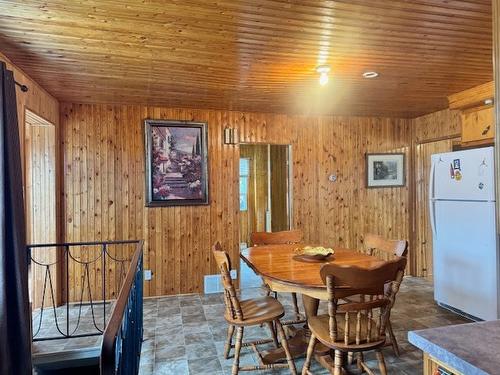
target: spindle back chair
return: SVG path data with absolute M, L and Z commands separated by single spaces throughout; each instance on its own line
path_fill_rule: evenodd
M 364 243 L 367 253 L 381 258 L 385 260 L 392 259 L 395 257 L 406 257 L 408 252 L 408 241 L 404 240 L 390 240 L 375 234 L 365 234 L 364 239 Z M 399 357 L 400 353 L 398 344 L 394 334 L 391 321 L 389 320 L 386 327 L 390 337 L 390 341 L 386 344 L 392 346 L 395 355 Z
M 408 241 L 404 240 L 390 240 L 383 237 L 379 235 L 369 233 L 364 235 L 364 245 L 369 255 L 376 255 L 381 256 L 382 254 L 391 257 L 397 256 L 398 257 L 406 257 L 408 250 Z
M 232 348 L 234 348 L 234 358 L 232 370 L 232 375 L 236 375 L 241 371 L 245 371 L 266 370 L 280 368 L 289 368 L 292 375 L 296 375 L 296 368 L 291 354 L 288 345 L 286 336 L 280 320 L 284 315 L 284 309 L 280 302 L 275 299 L 268 296 L 267 297 L 241 300 L 238 296 L 230 274 L 231 266 L 230 257 L 222 248 L 221 244 L 218 241 L 213 248 L 213 254 L 222 277 L 222 282 L 224 289 L 225 315 L 225 319 L 229 325 L 228 329 L 227 340 L 225 345 L 224 356 L 227 359 Z M 269 343 L 273 342 L 278 348 L 279 344 L 275 328 L 281 339 L 281 345 L 286 354 L 287 359 L 287 363 L 264 363 L 262 355 L 257 349 L 257 345 Z M 244 326 L 250 326 L 261 325 L 266 324 L 271 332 L 272 338 L 243 343 Z M 240 353 L 241 347 L 251 346 L 260 362 L 258 366 L 240 366 Z M 233 335 L 236 328 L 236 341 L 234 345 L 232 343 Z
M 321 276 L 327 288 L 328 294 L 328 314 L 310 318 L 308 324 L 311 331 L 311 337 L 302 374 L 310 374 L 309 369 L 315 345 L 318 341 L 335 351 L 335 375 L 341 375 L 343 363 L 343 353 L 356 353 L 358 369 L 374 374 L 365 363 L 362 355 L 364 351 L 375 350 L 381 373 L 387 374 L 381 348 L 385 343 L 385 331 L 398 290 L 403 277 L 407 259 L 400 257 L 385 263 L 377 268 L 365 269 L 354 266 L 341 266 L 333 263 L 324 265 L 321 269 Z M 362 301 L 350 301 L 349 296 L 364 295 L 366 299 Z M 348 303 L 338 303 L 343 299 L 347 299 Z
M 292 244 L 299 243 L 303 241 L 303 233 L 301 229 L 292 230 L 273 232 L 253 232 L 251 235 L 251 241 L 254 246 L 264 245 L 281 244 Z
M 302 242 L 304 236 L 303 231 L 299 229 L 291 230 L 275 232 L 255 232 L 251 234 L 251 241 L 254 247 L 255 246 L 285 244 L 297 244 Z M 295 319 L 291 321 L 286 321 L 281 324 L 285 325 L 305 323 L 305 317 L 300 312 L 296 293 L 291 293 L 292 297 L 292 302 L 295 314 Z M 263 279 L 263 284 L 267 291 L 267 295 L 270 295 L 271 290 Z M 274 292 L 276 299 L 278 293 Z

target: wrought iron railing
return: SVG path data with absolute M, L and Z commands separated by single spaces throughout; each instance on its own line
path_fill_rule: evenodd
M 33 321 L 33 341 L 38 341 L 102 335 L 106 327 L 112 304 L 116 297 L 114 291 L 110 291 L 107 272 L 111 261 L 114 272 L 115 291 L 122 289 L 127 274 L 128 266 L 139 249 L 142 255 L 142 241 L 133 240 L 125 241 L 107 241 L 28 245 L 28 250 L 33 267 L 38 267 L 43 276 L 43 285 L 36 285 L 37 293 L 41 294 L 37 310 L 38 316 Z M 56 306 L 56 297 L 55 274 L 58 270 L 64 272 L 62 283 L 64 287 L 63 299 L 65 300 L 63 306 Z M 82 322 L 82 312 L 85 307 L 90 307 L 91 332 L 79 333 L 79 328 Z M 56 260 L 44 261 L 33 255 L 34 250 L 40 254 L 40 250 L 56 249 L 57 253 Z M 122 247 L 135 244 L 133 252 L 127 256 L 119 255 L 110 251 L 111 247 Z M 98 275 L 93 278 L 94 285 L 91 285 L 91 275 L 97 275 L 96 270 L 100 270 L 100 286 L 96 288 Z M 70 285 L 70 278 L 74 273 L 78 273 L 77 277 L 79 281 L 76 285 Z M 43 319 L 49 314 L 53 316 L 48 321 Z M 69 268 L 79 266 L 78 272 Z M 42 327 L 45 334 L 41 335 Z M 96 295 L 98 289 L 101 295 Z M 80 248 L 79 252 L 74 248 Z M 120 253 L 125 252 L 121 248 Z M 70 314 L 70 310 L 76 314 Z
M 139 369 L 140 356 L 143 334 L 143 267 L 142 240 L 132 260 L 132 261 L 116 302 L 108 324 L 103 336 L 100 360 L 100 367 L 101 375 L 120 375 L 137 374 Z

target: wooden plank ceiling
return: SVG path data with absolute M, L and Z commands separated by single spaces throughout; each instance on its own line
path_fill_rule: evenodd
M 348 114 L 402 117 L 414 117 L 447 107 L 446 96 L 492 80 L 491 0 L 348 0 L 330 1 L 308 0 L 283 1 L 265 0 L 234 0 L 204 1 L 200 0 L 148 1 L 117 0 L 69 1 L 0 0 L 0 50 L 61 101 L 85 103 L 131 103 L 174 107 L 209 108 L 264 112 Z M 332 66 L 330 82 L 324 87 L 319 86 L 315 67 L 323 62 Z M 362 79 L 361 73 L 374 70 L 381 76 L 372 80 Z

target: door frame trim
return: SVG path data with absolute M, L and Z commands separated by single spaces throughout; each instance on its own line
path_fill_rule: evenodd
M 448 140 L 459 139 L 461 138 L 461 134 L 453 134 L 445 136 L 431 138 L 419 140 L 415 140 L 413 133 L 411 135 L 412 141 L 410 145 L 410 156 L 409 165 L 411 165 L 410 182 L 410 232 L 410 243 L 409 266 L 409 274 L 415 277 L 418 273 L 417 268 L 417 255 L 415 252 L 417 240 L 417 219 L 416 215 L 418 208 L 416 185 L 417 177 L 417 147 L 421 145 Z
M 288 229 L 291 230 L 295 228 L 294 222 L 295 224 L 294 215 L 293 192 L 294 173 L 293 168 L 293 145 L 289 143 L 262 142 L 239 142 L 238 145 L 238 161 L 241 157 L 240 146 L 245 146 L 258 145 L 262 146 L 266 145 L 271 146 L 287 146 L 287 166 L 288 174 L 287 172 L 288 184 L 287 198 L 288 204 Z M 241 233 L 240 230 L 239 222 L 238 225 L 238 244 Z

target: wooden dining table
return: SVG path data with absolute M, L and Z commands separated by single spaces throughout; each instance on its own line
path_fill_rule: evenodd
M 262 277 L 271 290 L 276 292 L 297 293 L 302 295 L 303 302 L 306 318 L 317 315 L 320 300 L 328 300 L 327 289 L 320 276 L 320 270 L 323 265 L 329 263 L 344 265 L 353 265 L 367 269 L 379 266 L 384 263 L 382 259 L 353 250 L 340 248 L 334 248 L 334 255 L 324 262 L 307 262 L 297 259 L 297 251 L 306 246 L 319 246 L 314 244 L 281 244 L 277 245 L 266 245 L 251 247 L 242 251 L 239 256 L 255 273 Z M 294 336 L 288 341 L 292 354 L 296 358 L 305 354 L 309 336 L 307 326 L 302 329 L 294 330 Z M 332 364 L 329 357 L 330 350 L 321 345 L 317 345 L 316 358 L 323 366 L 330 368 Z M 281 360 L 284 356 L 282 349 L 268 351 L 263 357 L 264 362 L 272 363 Z

